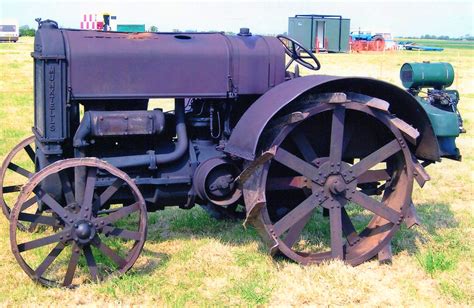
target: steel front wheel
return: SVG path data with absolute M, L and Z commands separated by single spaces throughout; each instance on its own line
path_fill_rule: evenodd
M 147 217 L 144 199 L 134 182 L 125 173 L 105 162 L 92 158 L 68 159 L 56 162 L 33 175 L 22 191 L 11 213 L 10 238 L 13 253 L 23 270 L 34 280 L 46 286 L 71 286 L 87 280 L 98 281 L 111 275 L 125 273 L 136 261 L 142 249 L 146 236 L 146 221 Z M 26 226 L 33 224 L 44 227 L 42 233 L 20 231 L 15 225 L 20 222 Z M 49 190 L 51 182 L 55 183 L 56 179 L 60 179 L 60 189 Z
M 33 135 L 19 142 L 6 157 L 2 164 L 0 171 L 0 203 L 4 214 L 9 220 L 11 209 L 17 199 L 22 188 L 35 171 L 35 148 L 34 144 L 35 138 Z M 20 223 L 19 228 L 25 228 Z
M 245 202 L 253 200 L 260 209 L 257 215 L 248 218 L 266 238 L 270 240 L 274 252 L 279 251 L 288 257 L 302 264 L 319 263 L 326 260 L 339 259 L 353 265 L 357 265 L 373 257 L 388 244 L 402 221 L 410 205 L 413 181 L 413 169 L 410 151 L 399 129 L 393 124 L 394 118 L 387 112 L 370 107 L 365 103 L 347 99 L 342 101 L 323 100 L 304 104 L 303 109 L 298 112 L 305 120 L 291 121 L 296 117 L 291 115 L 283 116 L 283 120 L 276 120 L 266 134 L 273 140 L 269 146 L 271 157 L 244 187 Z M 255 197 L 255 187 L 260 187 Z

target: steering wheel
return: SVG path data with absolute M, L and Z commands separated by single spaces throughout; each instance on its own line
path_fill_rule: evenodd
M 319 70 L 321 67 L 320 63 L 313 53 L 304 47 L 297 41 L 287 36 L 283 35 L 278 35 L 277 37 L 285 48 L 285 52 L 292 60 L 286 65 L 285 70 L 288 69 L 291 64 L 295 61 L 305 67 L 311 70 Z M 305 52 L 308 56 L 302 56 L 301 51 Z

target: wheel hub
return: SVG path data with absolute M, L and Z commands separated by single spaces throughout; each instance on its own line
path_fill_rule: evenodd
M 90 242 L 94 237 L 96 233 L 96 230 L 92 222 L 83 220 L 74 224 L 74 240 L 79 243 L 83 243 L 82 244 Z
M 346 185 L 344 181 L 341 176 L 337 175 L 329 176 L 326 181 L 325 186 L 332 195 L 339 195 L 343 194 L 346 189 Z
M 356 189 L 357 185 L 357 180 L 347 181 L 344 176 L 352 166 L 345 162 L 329 163 L 329 158 L 325 157 L 318 160 L 316 165 L 320 167 L 318 169 L 319 171 L 318 176 L 313 187 L 313 192 L 315 188 L 322 193 L 328 198 L 341 197 L 347 196 L 348 192 L 350 194 Z

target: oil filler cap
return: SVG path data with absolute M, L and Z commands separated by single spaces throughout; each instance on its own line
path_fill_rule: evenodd
M 43 28 L 50 29 L 58 29 L 58 24 L 57 22 L 53 20 L 47 19 L 48 20 L 40 21 L 39 22 L 39 29 Z
M 250 28 L 240 28 L 240 30 L 238 34 L 240 36 L 251 36 L 252 34 L 249 29 Z

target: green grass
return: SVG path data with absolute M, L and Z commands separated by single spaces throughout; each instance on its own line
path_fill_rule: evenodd
M 453 87 L 461 92 L 460 107 L 468 133 L 458 138 L 458 145 L 463 155 L 463 162 L 447 161 L 428 167 L 432 179 L 423 190 L 415 186 L 414 199 L 422 225 L 411 229 L 403 227 L 393 239 L 394 264 L 380 266 L 376 260 L 365 263 L 355 268 L 339 262 L 331 262 L 317 266 L 303 267 L 283 259 L 272 259 L 253 227 L 244 228 L 239 221 L 214 221 L 199 206 L 188 211 L 172 208 L 148 215 L 148 240 L 135 266 L 125 275 L 113 278 L 99 284 L 87 283 L 74 290 L 44 288 L 33 283 L 21 270 L 10 250 L 8 223 L 4 216 L 0 218 L 0 305 L 81 305 L 85 304 L 104 305 L 121 304 L 159 306 L 303 306 L 340 306 L 344 305 L 381 306 L 395 305 L 408 306 L 474 306 L 474 255 L 472 249 L 474 242 L 473 192 L 474 176 L 474 91 L 472 87 L 474 50 L 458 45 L 439 53 L 419 52 L 398 52 L 350 54 L 318 54 L 323 66 L 321 74 L 368 76 L 385 80 L 399 85 L 399 68 L 404 62 L 429 60 L 451 62 L 455 68 L 456 77 Z M 0 44 L 0 160 L 21 139 L 30 135 L 33 122 L 33 80 L 32 61 L 29 55 L 32 49 L 32 39 L 26 38 L 15 44 Z M 327 245 L 327 220 L 319 216 L 305 231 L 316 245 Z M 354 223 L 362 225 L 367 217 L 356 209 L 350 209 L 361 219 Z M 154 101 L 155 106 L 165 103 L 169 108 L 169 101 Z

